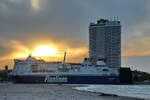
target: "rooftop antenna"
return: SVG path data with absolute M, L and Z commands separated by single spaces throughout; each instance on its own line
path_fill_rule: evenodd
M 109 22 L 110 21 L 110 17 L 108 17 Z
M 110 21 L 113 21 L 112 18 L 113 17 L 110 17 Z
M 117 21 L 119 21 L 118 15 L 117 17 Z
M 114 21 L 116 21 L 116 17 L 114 15 Z

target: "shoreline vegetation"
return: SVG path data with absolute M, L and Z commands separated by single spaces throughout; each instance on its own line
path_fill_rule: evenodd
M 31 100 L 29 99 L 36 100 L 146 100 L 144 99 L 129 97 L 125 97 L 112 94 L 108 94 L 104 93 L 96 92 L 82 91 L 74 89 L 74 87 L 86 86 L 84 85 L 77 85 L 73 84 L 69 85 L 59 84 L 22 84 L 4 83 L 0 83 L 0 100 Z

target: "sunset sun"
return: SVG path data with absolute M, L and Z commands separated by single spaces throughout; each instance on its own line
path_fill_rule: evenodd
M 55 55 L 57 51 L 56 50 L 54 47 L 48 46 L 40 46 L 36 47 L 32 54 L 35 56 L 48 56 Z

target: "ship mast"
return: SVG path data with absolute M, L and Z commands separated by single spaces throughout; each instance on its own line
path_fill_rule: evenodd
M 66 50 L 64 54 L 63 65 L 64 70 L 66 67 Z

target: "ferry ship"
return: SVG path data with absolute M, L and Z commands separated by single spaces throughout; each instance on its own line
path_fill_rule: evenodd
M 30 55 L 24 60 L 15 59 L 14 62 L 14 67 L 11 73 L 9 74 L 13 81 L 17 83 L 43 83 L 62 84 L 127 84 L 132 83 L 132 78 L 129 74 L 131 71 L 127 71 L 121 70 L 117 68 L 109 68 L 104 61 L 98 60 L 96 64 L 94 65 L 91 64 L 88 58 L 86 58 L 84 59 L 82 64 L 80 65 L 70 64 L 66 64 L 65 61 L 65 55 L 64 57 L 64 61 L 62 62 L 46 62 L 43 60 L 38 60 Z M 127 73 L 128 73 L 128 75 L 126 75 Z

